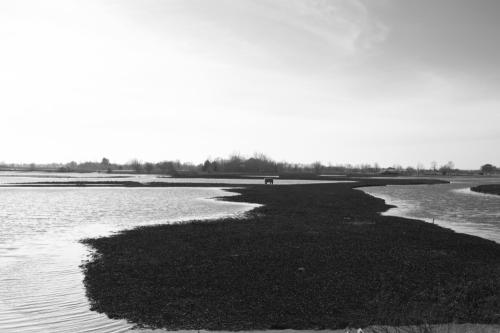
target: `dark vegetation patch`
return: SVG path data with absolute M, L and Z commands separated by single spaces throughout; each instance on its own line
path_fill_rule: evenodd
M 124 318 L 139 326 L 178 329 L 240 330 L 284 328 L 302 329 L 343 328 L 349 324 L 359 326 L 374 324 L 402 325 L 406 324 L 455 322 L 500 323 L 500 244 L 476 237 L 462 234 L 422 221 L 378 215 L 389 207 L 382 201 L 357 190 L 354 186 L 369 186 L 423 182 L 418 180 L 383 180 L 373 179 L 350 183 L 274 186 L 255 185 L 231 190 L 242 195 L 223 198 L 225 200 L 265 204 L 249 213 L 249 219 L 241 220 L 229 218 L 216 220 L 135 228 L 109 237 L 84 240 L 96 250 L 93 259 L 83 265 L 85 276 L 84 281 L 92 310 L 105 313 L 112 318 Z
M 476 192 L 489 194 L 493 194 L 500 195 L 500 184 L 487 184 L 485 185 L 479 185 L 471 188 L 471 190 Z

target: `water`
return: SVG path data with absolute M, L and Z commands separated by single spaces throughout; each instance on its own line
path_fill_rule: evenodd
M 124 332 L 132 330 L 132 325 L 124 321 L 108 319 L 105 315 L 91 312 L 82 282 L 83 276 L 79 267 L 91 251 L 78 241 L 84 238 L 104 236 L 122 230 L 144 225 L 171 223 L 184 220 L 215 218 L 240 215 L 257 205 L 217 201 L 208 198 L 234 195 L 219 188 L 173 188 L 55 187 L 8 187 L 9 184 L 32 182 L 102 181 L 177 182 L 242 184 L 261 184 L 263 179 L 179 179 L 145 175 L 85 173 L 52 173 L 0 172 L 0 257 L 0 333 L 39 332 Z M 277 184 L 288 184 L 311 183 L 311 181 L 277 180 Z
M 30 172 L 2 171 L 0 174 L 0 184 L 2 185 L 33 182 L 52 182 L 75 181 L 154 181 L 156 177 L 155 176 L 143 175 L 117 174 L 95 173 L 67 173 L 45 172 Z
M 113 232 L 141 225 L 163 223 L 196 218 L 211 218 L 240 214 L 255 205 L 217 201 L 206 199 L 229 194 L 221 189 L 207 188 L 0 188 L 0 333 L 37 332 L 122 332 L 130 330 L 131 325 L 124 321 L 110 320 L 104 315 L 89 311 L 89 306 L 82 281 L 83 277 L 79 265 L 88 257 L 89 249 L 77 241 L 83 238 L 108 235 Z
M 389 204 L 397 206 L 384 213 L 384 215 L 398 216 L 418 219 L 432 222 L 459 232 L 475 235 L 500 243 L 500 196 L 476 193 L 469 188 L 481 184 L 495 183 L 500 184 L 500 178 L 451 178 L 451 184 L 429 185 L 415 185 L 367 187 L 361 189 L 367 193 L 383 199 Z
M 140 225 L 166 223 L 197 218 L 214 218 L 231 215 L 241 215 L 256 205 L 210 200 L 210 198 L 231 194 L 219 188 L 112 188 L 108 187 L 90 188 L 29 188 L 0 187 L 0 333 L 38 332 L 132 332 L 132 325 L 122 320 L 111 320 L 104 315 L 89 311 L 89 306 L 82 281 L 83 277 L 79 265 L 89 256 L 89 249 L 78 241 L 84 238 L 102 236 Z M 372 187 L 363 189 L 369 193 L 381 197 L 398 206 L 387 213 L 430 220 L 434 217 L 437 222 L 457 230 L 500 241 L 499 219 L 500 209 L 500 197 L 478 194 L 468 191 L 469 187 L 486 181 L 474 179 L 460 179 L 449 185 Z M 0 174 L 0 184 L 42 181 L 66 181 L 127 180 L 145 182 L 149 181 L 226 183 L 247 184 L 262 183 L 262 179 L 238 180 L 216 179 L 173 179 L 139 175 L 111 175 L 118 178 L 110 178 L 105 174 L 85 174 L 27 173 L 10 172 Z M 311 183 L 307 181 L 278 180 L 277 184 Z M 487 181 L 500 183 L 500 179 L 491 179 Z
M 112 181 L 116 182 L 125 181 L 143 182 L 141 183 L 152 182 L 177 183 L 197 183 L 220 184 L 239 184 L 243 185 L 254 184 L 263 184 L 262 176 L 254 176 L 255 179 L 198 178 L 174 178 L 166 176 L 148 175 L 120 174 L 116 173 L 111 174 L 101 173 L 59 173 L 37 172 L 0 172 L 0 185 L 37 182 L 65 182 L 69 181 L 73 182 L 78 181 Z M 286 185 L 301 184 L 322 183 L 353 182 L 351 181 L 300 180 L 274 179 L 274 185 Z

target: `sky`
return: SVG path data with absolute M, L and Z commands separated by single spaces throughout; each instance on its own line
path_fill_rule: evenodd
M 500 164 L 500 0 L 142 0 L 0 0 L 0 162 L 58 162 L 98 160 L 105 156 L 113 162 L 123 163 L 135 158 L 145 161 L 178 160 L 200 163 L 207 158 L 225 157 L 233 153 L 250 156 L 259 151 L 277 160 L 306 163 L 317 161 L 334 164 L 378 163 L 383 166 L 454 162 L 459 168 L 476 168 L 485 163 Z

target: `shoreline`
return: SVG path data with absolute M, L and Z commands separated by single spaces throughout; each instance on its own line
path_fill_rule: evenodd
M 376 326 L 378 325 L 363 328 L 364 332 L 369 333 L 418 333 L 422 332 L 443 333 L 497 333 L 500 329 L 500 325 L 476 324 L 465 323 L 463 324 L 448 323 L 446 324 L 415 326 L 402 326 L 398 327 L 388 326 Z M 288 329 L 278 330 L 243 330 L 238 332 L 245 333 L 346 333 L 346 328 L 341 329 L 301 330 Z M 176 333 L 228 333 L 232 331 L 189 330 L 177 330 Z M 172 331 L 168 331 L 160 329 L 140 329 L 139 333 L 167 333 Z M 357 328 L 350 327 L 350 332 L 353 333 L 357 331 Z
M 79 242 L 83 237 L 101 237 L 143 224 L 173 223 L 194 218 L 210 220 L 229 216 L 241 218 L 242 214 L 255 206 L 245 204 L 225 202 L 208 199 L 232 194 L 220 188 L 74 188 L 27 189 L 23 188 L 4 189 L 2 199 L 11 198 L 1 211 L 14 222 L 3 225 L 2 237 L 5 242 L 0 250 L 0 301 L 0 320 L 0 333 L 17 333 L 26 328 L 46 332 L 72 332 L 79 331 L 118 332 L 131 331 L 133 324 L 109 319 L 105 315 L 90 311 L 83 283 L 83 273 L 80 268 L 81 263 L 92 253 L 90 248 Z M 46 213 L 54 213 L 43 222 L 31 216 L 50 216 Z M 19 204 L 37 208 L 21 210 Z M 19 312 L 20 307 L 33 315 Z M 176 209 L 168 209 L 170 202 Z M 106 213 L 97 215 L 88 211 Z M 87 218 L 78 220 L 83 213 Z M 156 211 L 151 214 L 147 212 L 152 209 Z M 93 208 L 85 209 L 90 203 Z M 34 228 L 24 227 L 32 224 Z M 143 194 L 152 201 L 143 198 Z M 140 205 L 131 205 L 133 201 Z M 140 207 L 141 202 L 147 206 Z
M 483 184 L 485 185 L 480 185 L 473 187 L 470 188 L 470 190 L 478 193 L 494 195 L 500 195 L 500 184 Z
M 417 209 L 416 211 L 406 206 L 410 201 L 410 207 L 414 204 L 418 205 L 418 202 L 412 202 L 413 199 L 405 198 L 401 199 L 399 195 L 385 193 L 383 188 L 380 193 L 371 191 L 369 187 L 367 188 L 357 188 L 372 196 L 384 200 L 391 208 L 381 214 L 385 216 L 392 216 L 404 218 L 412 220 L 418 220 L 450 229 L 456 232 L 470 235 L 493 241 L 500 244 L 500 233 L 495 229 L 493 230 L 485 229 L 483 224 L 476 220 L 477 216 L 461 217 L 460 220 L 451 218 L 445 214 L 450 211 L 448 207 L 442 207 L 441 210 L 444 214 L 443 216 L 437 215 L 435 210 L 432 215 L 422 216 L 423 212 L 430 212 L 427 210 Z M 453 189 L 452 192 L 459 193 L 465 193 L 477 197 L 496 197 L 496 195 L 471 191 L 469 187 L 461 189 Z
M 436 323 L 456 322 L 499 323 L 500 317 L 494 311 L 500 303 L 500 245 L 478 237 L 462 234 L 422 221 L 379 215 L 390 207 L 381 200 L 355 189 L 359 187 L 405 184 L 437 183 L 436 181 L 384 179 L 355 179 L 358 183 L 273 186 L 252 185 L 237 189 L 226 186 L 227 191 L 240 193 L 222 200 L 263 204 L 249 212 L 246 220 L 226 218 L 206 222 L 194 221 L 187 223 L 136 228 L 108 237 L 84 240 L 96 251 L 94 257 L 83 265 L 86 287 L 92 310 L 105 313 L 112 318 L 124 318 L 142 327 L 175 329 L 241 330 L 278 329 L 339 329 L 351 324 L 362 327 L 378 324 L 395 326 L 418 324 L 418 320 Z

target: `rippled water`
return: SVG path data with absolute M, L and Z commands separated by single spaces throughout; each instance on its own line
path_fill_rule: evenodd
M 132 330 L 132 325 L 120 320 L 111 320 L 104 315 L 89 311 L 89 307 L 82 281 L 83 277 L 79 266 L 88 256 L 90 250 L 78 241 L 84 238 L 101 236 L 140 225 L 164 223 L 197 218 L 213 218 L 230 215 L 241 214 L 255 206 L 250 204 L 216 201 L 207 199 L 230 194 L 220 189 L 210 188 L 26 188 L 0 187 L 0 333 L 39 332 L 123 332 Z M 437 221 L 458 230 L 500 241 L 499 219 L 500 209 L 500 197 L 477 194 L 467 190 L 471 186 L 486 182 L 472 179 L 460 179 L 449 185 L 371 187 L 364 190 L 398 206 L 387 213 Z M 115 175 L 111 178 L 104 174 L 74 174 L 20 173 L 0 173 L 0 184 L 41 181 L 113 180 L 184 182 L 232 183 L 243 184 L 262 183 L 262 179 L 238 180 L 214 179 L 172 179 L 153 176 Z M 292 181 L 278 180 L 277 184 L 310 183 L 309 181 Z M 499 179 L 488 181 L 500 183 Z
M 195 218 L 213 218 L 225 215 L 239 214 L 255 206 L 246 204 L 217 201 L 206 199 L 229 194 L 221 189 L 205 188 L 0 188 L 0 333 L 37 332 L 121 332 L 130 330 L 131 325 L 123 321 L 111 320 L 104 315 L 89 311 L 89 307 L 82 282 L 83 277 L 79 266 L 89 253 L 88 248 L 78 242 L 82 238 L 108 235 L 112 232 L 141 225 L 162 223 Z
M 79 267 L 89 254 L 89 249 L 78 241 L 84 238 L 108 235 L 114 232 L 142 225 L 168 223 L 184 220 L 213 218 L 241 214 L 257 205 L 219 201 L 207 199 L 232 194 L 217 188 L 140 188 L 92 187 L 56 188 L 8 187 L 9 184 L 29 182 L 76 181 L 112 181 L 220 183 L 235 184 L 261 184 L 263 179 L 180 179 L 143 175 L 111 175 L 95 173 L 82 174 L 74 173 L 44 173 L 0 172 L 0 257 L 0 333 L 43 332 L 122 332 L 131 330 L 132 325 L 120 320 L 111 320 L 104 315 L 89 311 L 89 306 L 82 281 L 83 276 Z M 311 181 L 277 180 L 277 184 L 288 184 L 311 183 Z
M 450 184 L 430 185 L 414 185 L 370 187 L 361 188 L 367 193 L 383 199 L 389 204 L 397 206 L 384 213 L 384 215 L 400 216 L 419 219 L 438 224 L 456 231 L 483 237 L 500 243 L 500 196 L 476 193 L 470 190 L 471 187 L 481 184 L 495 183 L 500 184 L 500 178 L 452 178 Z

